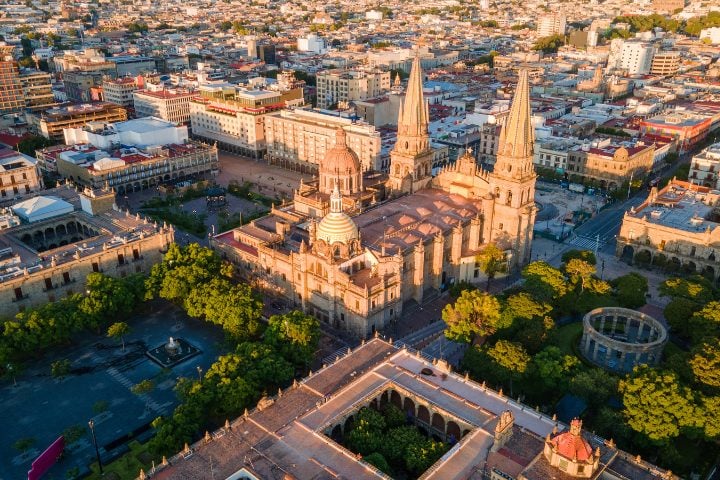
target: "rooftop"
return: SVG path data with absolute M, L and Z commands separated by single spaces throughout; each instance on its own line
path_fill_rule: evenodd
M 632 210 L 626 214 L 631 217 L 644 218 L 647 222 L 695 233 L 705 232 L 708 228 L 714 229 L 718 226 L 717 222 L 709 220 L 715 206 L 720 198 L 720 192 L 714 191 L 707 188 L 693 185 L 686 182 L 679 182 L 675 181 L 662 190 L 654 198 L 652 193 L 646 202 L 635 210 Z

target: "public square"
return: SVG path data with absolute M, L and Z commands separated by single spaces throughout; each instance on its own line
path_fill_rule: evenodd
M 59 347 L 28 363 L 26 371 L 16 377 L 17 385 L 5 381 L 0 392 L 0 408 L 5 418 L 0 434 L 0 480 L 25 478 L 33 459 L 62 434 L 70 429 L 81 433 L 78 440 L 67 447 L 64 458 L 42 478 L 65 479 L 67 471 L 77 467 L 81 475 L 96 458 L 87 421 L 93 420 L 101 457 L 105 463 L 125 452 L 126 442 L 116 440 L 132 432 L 141 430 L 158 416 L 170 414 L 178 403 L 173 387 L 179 377 L 195 378 L 199 375 L 198 366 L 204 372 L 224 351 L 223 334 L 220 328 L 186 316 L 181 310 L 165 302 L 153 302 L 145 305 L 148 311 L 128 320 L 131 331 L 125 338 L 125 352 L 118 340 L 87 334 L 67 350 Z M 201 350 L 200 354 L 168 369 L 163 369 L 144 354 L 146 350 L 168 342 L 170 336 L 182 338 Z M 51 363 L 63 359 L 71 360 L 71 373 L 60 380 L 51 376 Z M 148 378 L 155 386 L 148 394 L 136 395 L 130 391 L 133 386 Z M 33 439 L 32 446 L 22 454 L 13 445 L 21 439 Z

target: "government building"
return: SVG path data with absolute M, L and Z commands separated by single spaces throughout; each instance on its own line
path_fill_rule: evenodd
M 357 154 L 348 146 L 346 127 L 337 127 L 334 144 L 318 167 L 318 180 L 299 186 L 291 203 L 274 207 L 268 215 L 212 238 L 211 245 L 223 256 L 238 266 L 238 273 L 269 294 L 283 297 L 291 304 L 324 321 L 364 338 L 399 318 L 405 302 L 423 303 L 458 281 L 480 282 L 484 277 L 475 258 L 491 242 L 505 251 L 508 271 L 516 271 L 529 262 L 535 212 L 534 193 L 536 176 L 533 167 L 534 130 L 531 124 L 528 73 L 523 72 L 506 122 L 498 140 L 498 154 L 493 173 L 480 169 L 470 151 L 432 177 L 433 152 L 428 131 L 428 107 L 422 91 L 423 76 L 418 58 L 414 60 L 405 99 L 399 114 L 397 141 L 390 155 L 390 167 L 388 175 L 363 169 Z
M 452 371 L 444 361 L 430 361 L 416 352 L 399 348 L 378 337 L 350 350 L 331 364 L 271 397 L 263 397 L 256 407 L 196 442 L 139 477 L 161 480 L 193 480 L 206 477 L 211 470 L 217 478 L 232 480 L 284 479 L 295 480 L 343 478 L 362 480 L 391 478 L 341 444 L 363 408 L 382 409 L 390 403 L 404 412 L 409 423 L 433 437 L 450 445 L 449 450 L 419 477 L 425 480 L 563 480 L 582 479 L 605 480 L 674 480 L 678 477 L 616 447 L 614 442 L 582 430 L 582 420 L 575 419 L 566 425 L 532 407 L 524 405 Z

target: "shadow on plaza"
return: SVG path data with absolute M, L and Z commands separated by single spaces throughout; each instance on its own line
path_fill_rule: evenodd
M 188 317 L 179 309 L 165 302 L 152 302 L 145 305 L 144 312 L 126 320 L 132 329 L 126 337 L 124 352 L 120 341 L 86 333 L 79 334 L 73 345 L 55 348 L 43 354 L 42 359 L 28 362 L 25 372 L 17 377 L 17 387 L 11 380 L 0 383 L 0 411 L 7 412 L 0 435 L 0 479 L 25 478 L 32 462 L 52 441 L 65 432 L 74 431 L 76 440 L 66 448 L 65 457 L 42 478 L 65 479 L 67 471 L 77 468 L 81 479 L 95 459 L 95 452 L 91 442 L 88 421 L 93 419 L 103 464 L 127 452 L 130 439 L 144 441 L 152 435 L 151 422 L 160 415 L 170 415 L 179 402 L 173 389 L 179 377 L 196 378 L 199 368 L 205 372 L 218 356 L 226 352 L 222 328 Z M 162 368 L 145 355 L 146 350 L 167 342 L 170 336 L 183 338 L 201 350 L 200 354 L 170 368 Z M 65 359 L 70 361 L 70 372 L 61 379 L 51 376 L 51 363 Z M 152 380 L 155 387 L 143 396 L 132 393 L 130 388 L 146 379 Z M 31 447 L 24 452 L 14 447 L 15 442 L 31 438 Z

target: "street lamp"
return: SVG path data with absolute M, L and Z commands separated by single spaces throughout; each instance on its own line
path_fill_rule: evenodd
M 91 420 L 89 420 L 88 425 L 91 431 L 92 438 L 96 453 L 96 456 L 99 468 L 100 475 L 104 475 L 98 447 L 95 434 L 94 427 L 94 422 L 91 418 Z
M 197 370 L 200 383 L 201 381 L 202 383 L 202 368 L 199 366 L 197 366 Z

